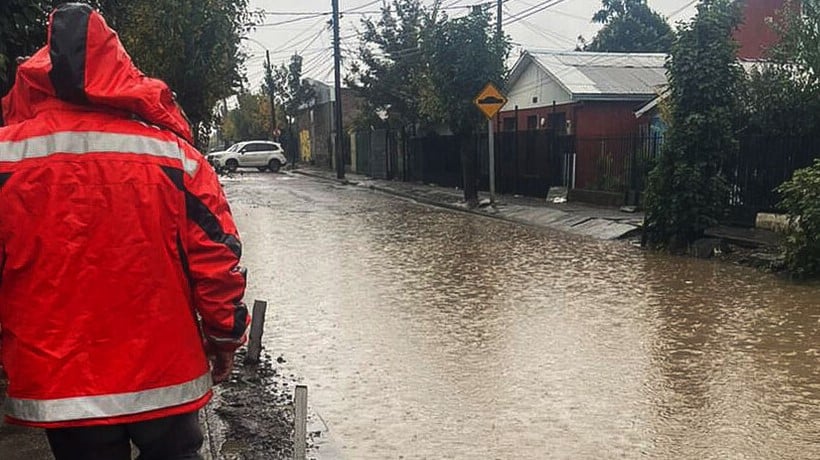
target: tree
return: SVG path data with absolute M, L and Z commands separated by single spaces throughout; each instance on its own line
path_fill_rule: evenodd
M 482 8 L 474 8 L 469 15 L 451 20 L 445 14 L 438 18 L 432 17 L 422 43 L 425 59 L 426 71 L 424 84 L 421 88 L 421 113 L 432 120 L 445 124 L 460 140 L 460 154 L 463 172 L 464 199 L 471 206 L 478 205 L 477 184 L 478 175 L 475 146 L 473 135 L 482 124 L 483 116 L 473 104 L 472 100 L 488 82 L 493 82 L 500 87 L 506 72 L 505 63 L 510 47 L 506 37 L 497 37 L 490 26 L 490 15 Z
M 354 62 L 350 68 L 350 75 L 345 81 L 364 101 L 362 113 L 364 118 L 356 121 L 366 126 L 380 123 L 380 117 L 376 114 L 383 114 L 391 125 L 402 128 L 413 125 L 420 120 L 419 97 L 420 89 L 425 70 L 420 41 L 426 18 L 428 14 L 420 0 L 393 0 L 392 4 L 384 4 L 378 22 L 366 17 L 362 22 L 362 42 L 358 54 L 358 62 Z
M 793 275 L 804 278 L 820 275 L 820 159 L 816 159 L 813 165 L 795 172 L 793 178 L 780 186 L 778 190 L 783 196 L 781 207 L 786 210 L 789 216 L 789 226 L 785 244 L 786 266 Z
M 595 35 L 590 43 L 584 43 L 581 37 L 582 44 L 585 51 L 607 52 L 657 52 L 666 53 L 670 50 L 673 40 L 674 34 L 672 29 L 663 17 L 654 11 L 646 4 L 646 0 L 602 0 L 602 7 L 592 18 L 593 22 L 603 24 L 603 28 Z
M 697 16 L 689 23 L 681 26 L 666 65 L 669 79 L 669 102 L 671 106 L 671 122 L 658 164 L 650 174 L 645 225 L 646 242 L 652 246 L 679 250 L 703 235 L 704 230 L 718 222 L 723 217 L 728 201 L 728 189 L 722 170 L 724 163 L 737 149 L 737 142 L 734 136 L 742 77 L 742 71 L 736 59 L 736 44 L 731 37 L 741 18 L 739 5 L 731 0 L 702 0 L 697 9 Z
M 237 95 L 238 106 L 228 112 L 224 117 L 222 128 L 222 134 L 225 142 L 230 144 L 251 139 L 265 139 L 270 137 L 270 106 L 267 94 L 264 90 L 256 93 L 245 92 Z
M 816 136 L 820 125 L 820 30 L 820 0 L 789 0 L 772 24 L 780 39 L 769 52 L 770 62 L 750 76 L 745 102 L 747 128 L 761 134 L 779 136 Z M 812 166 L 796 171 L 791 179 L 780 186 L 777 190 L 783 198 L 779 207 L 789 215 L 789 225 L 784 245 L 786 267 L 792 275 L 802 278 L 820 275 L 820 189 L 820 160 L 816 160 Z
M 771 62 L 752 70 L 748 73 L 742 102 L 745 122 L 744 133 L 767 136 L 800 136 L 813 135 L 820 127 L 820 95 L 811 88 L 797 81 L 795 72 L 787 65 L 779 65 Z
M 242 64 L 245 58 L 239 47 L 241 40 L 247 32 L 251 19 L 247 9 L 247 0 L 135 0 L 130 2 L 110 1 L 102 6 L 102 11 L 118 29 L 122 40 L 138 67 L 147 74 L 164 80 L 177 95 L 177 99 L 186 112 L 202 145 L 213 118 L 213 110 L 217 101 L 234 93 L 242 81 Z
M 101 11 L 109 24 L 117 30 L 123 43 L 139 68 L 148 75 L 164 80 L 177 95 L 177 99 L 188 115 L 201 140 L 213 120 L 213 108 L 218 100 L 231 94 L 241 85 L 243 57 L 239 49 L 239 42 L 247 31 L 252 19 L 247 10 L 247 0 L 100 0 L 91 3 Z M 63 1 L 5 0 L 0 5 L 0 94 L 5 94 L 11 86 L 15 69 L 13 58 L 30 54 L 45 43 L 47 15 L 55 5 Z
M 302 78 L 302 69 L 303 59 L 299 54 L 294 54 L 291 58 L 287 66 L 283 64 L 274 70 L 272 77 L 272 82 L 277 103 L 282 110 L 283 114 L 289 117 L 295 117 L 300 108 L 310 103 L 315 97 L 315 90 L 309 83 Z
M 746 113 L 747 126 L 750 131 L 766 135 L 807 135 L 816 133 L 820 125 L 820 51 L 820 0 L 802 0 L 799 4 L 793 0 L 788 0 L 772 25 L 780 39 L 769 51 L 769 62 L 749 74 L 744 102 Z
M 781 40 L 770 50 L 772 61 L 779 66 L 788 68 L 794 75 L 794 83 L 798 85 L 803 89 L 816 94 L 820 93 L 820 42 L 820 0 L 787 0 L 779 15 L 778 20 L 772 23 Z
M 283 147 L 291 158 L 292 165 L 296 162 L 297 147 L 296 136 L 290 121 L 295 119 L 300 109 L 310 104 L 315 97 L 315 89 L 306 81 L 302 77 L 302 66 L 303 60 L 300 55 L 294 53 L 287 66 L 282 65 L 274 70 L 271 80 L 277 100 L 278 108 L 283 118 L 287 122 L 280 141 Z
M 31 0 L 4 0 L 0 5 L 0 97 L 5 96 L 13 83 L 16 70 L 15 58 L 30 55 L 45 43 L 47 14 L 51 6 L 51 2 Z

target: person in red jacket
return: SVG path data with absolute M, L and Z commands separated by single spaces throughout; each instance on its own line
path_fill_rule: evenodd
M 250 315 L 242 301 L 246 280 L 240 265 L 241 243 L 225 197 L 213 170 L 193 146 L 191 130 L 167 85 L 140 72 L 102 16 L 85 4 L 69 3 L 56 8 L 49 17 L 48 43 L 19 67 L 13 88 L 1 103 L 6 126 L 0 129 L 0 323 L 2 327 L 2 362 L 8 375 L 7 422 L 44 428 L 56 459 L 130 459 L 130 442 L 139 448 L 142 460 L 196 458 L 203 439 L 196 416 L 211 397 L 211 385 L 227 379 L 232 368 L 234 352 L 245 340 Z

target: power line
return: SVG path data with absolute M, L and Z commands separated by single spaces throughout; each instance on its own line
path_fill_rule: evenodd
M 547 9 L 562 3 L 567 0 L 548 0 L 539 4 L 535 7 L 525 10 L 509 18 L 502 24 L 509 25 L 519 21 L 527 18 L 533 15 L 541 12 Z
M 586 22 L 591 22 L 591 18 L 573 14 L 562 11 L 556 9 L 552 9 L 547 12 L 567 17 L 581 21 Z M 699 0 L 694 0 L 697 1 Z
M 693 0 L 676 10 L 671 13 L 670 12 L 669 18 L 671 18 L 677 15 L 688 8 L 695 4 L 699 0 Z
M 546 4 L 550 3 L 551 2 L 555 0 L 546 0 L 534 5 L 530 5 L 531 4 L 525 3 L 526 4 L 531 6 L 528 7 L 523 10 L 513 14 L 513 16 L 521 15 L 525 14 L 542 7 Z
M 319 11 L 262 11 L 266 14 L 277 17 L 296 16 L 286 20 L 268 24 L 261 24 L 261 27 L 279 25 L 300 21 L 315 20 L 310 26 L 283 44 L 270 51 L 276 54 L 290 53 L 295 43 L 302 48 L 294 53 L 303 55 L 308 49 L 318 49 L 312 46 L 320 37 L 327 28 L 321 25 L 326 22 L 331 12 Z M 566 0 L 547 0 L 538 3 L 515 14 L 511 13 L 502 24 L 508 25 L 522 20 L 556 5 L 563 3 Z M 383 0 L 374 0 L 346 10 L 341 13 L 358 14 L 380 13 L 384 10 L 366 10 L 371 6 L 381 2 Z M 547 31 L 539 31 L 530 23 L 523 26 L 548 39 L 557 43 L 563 42 L 569 44 L 572 40 Z M 452 0 L 439 9 L 463 9 L 468 6 L 494 5 L 495 1 L 476 2 L 472 5 L 463 5 L 468 0 Z M 351 33 L 340 38 L 350 47 L 361 40 L 350 41 L 348 40 L 360 38 L 360 33 Z M 317 35 L 311 36 L 305 45 L 303 37 L 315 30 Z M 321 26 L 317 32 L 315 28 Z M 506 4 L 510 0 L 504 0 Z M 520 2 L 527 5 L 527 2 Z M 559 14 L 563 13 L 555 11 Z
M 308 43 L 302 50 L 302 51 L 298 53 L 296 54 L 301 54 L 312 45 L 313 45 L 318 38 L 325 32 L 324 29 L 319 29 L 319 30 L 315 36 Z
M 375 0 L 363 5 L 362 5 L 358 7 L 350 8 L 352 9 L 347 10 L 347 12 L 352 12 L 354 11 L 363 9 L 374 5 L 383 1 L 381 0 Z M 344 14 L 347 13 L 343 11 L 339 14 Z
M 328 14 L 326 13 L 319 13 L 311 15 L 305 16 L 301 16 L 291 19 L 278 22 L 257 24 L 254 26 L 259 27 L 272 27 L 284 25 L 306 20 L 313 19 L 317 17 L 322 17 Z
M 527 20 L 521 20 L 521 24 L 526 28 L 531 31 L 555 43 L 560 43 L 562 42 L 573 47 L 576 45 L 576 42 L 550 31 L 543 29 L 537 27 Z
M 574 47 L 576 44 L 576 42 L 565 37 L 545 29 L 540 28 L 533 24 L 527 20 L 521 20 L 523 26 L 534 33 L 540 35 L 548 40 L 558 43 L 563 42 L 564 44 L 568 44 Z M 508 13 L 512 14 L 512 12 L 505 5 L 505 9 Z
M 277 48 L 274 52 L 284 50 L 290 46 L 304 35 L 314 30 L 318 26 L 324 22 L 324 19 L 316 22 L 311 26 L 295 36 L 284 44 Z
M 271 11 L 261 10 L 260 13 L 269 16 L 307 16 L 324 15 L 330 13 L 320 12 L 314 12 L 296 11 L 292 12 L 284 11 Z
M 266 15 L 277 16 L 298 16 L 297 18 L 277 23 L 267 23 L 257 24 L 257 26 L 273 26 L 321 16 L 330 16 L 333 12 L 321 11 L 272 11 L 260 10 L 260 12 Z M 340 16 L 349 15 L 381 14 L 384 10 L 358 10 L 370 6 L 376 3 L 379 3 L 383 0 L 378 0 L 371 3 L 340 12 Z M 454 4 L 465 0 L 456 0 L 449 6 L 444 6 L 439 8 L 439 10 L 449 10 L 471 8 L 477 6 L 481 6 L 494 5 L 494 2 L 487 2 L 465 5 L 456 5 Z
M 329 11 L 270 11 L 263 9 L 259 10 L 259 12 L 265 15 L 272 16 L 306 16 L 329 15 L 333 13 Z M 383 1 L 381 0 L 375 0 L 368 3 L 340 12 L 340 14 L 353 13 L 357 11 L 374 5 Z
M 461 2 L 466 0 L 454 0 L 443 6 L 440 8 L 441 10 L 445 9 L 449 9 L 456 8 L 456 5 Z M 469 6 L 467 5 L 461 5 L 463 6 L 458 6 L 458 8 L 461 8 Z
M 315 57 L 308 60 L 303 64 L 303 69 L 302 74 L 306 75 L 311 73 L 318 68 L 329 63 L 327 58 L 332 58 L 332 53 L 329 48 L 323 51 L 326 51 L 321 54 L 317 54 Z M 332 62 L 332 59 L 329 60 Z

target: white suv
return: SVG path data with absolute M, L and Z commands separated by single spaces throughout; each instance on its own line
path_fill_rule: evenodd
M 225 151 L 211 153 L 206 156 L 207 161 L 218 171 L 224 170 L 229 172 L 233 172 L 240 167 L 255 167 L 261 171 L 269 170 L 276 173 L 281 167 L 287 164 L 287 160 L 285 156 L 284 151 L 280 144 L 276 142 L 259 140 L 242 142 L 233 145 Z

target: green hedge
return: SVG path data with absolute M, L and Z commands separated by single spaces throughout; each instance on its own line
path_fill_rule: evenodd
M 778 189 L 783 198 L 780 206 L 789 216 L 789 228 L 786 240 L 786 264 L 789 271 L 794 275 L 800 278 L 816 277 L 820 275 L 820 159 L 817 159 L 813 166 L 796 171 L 791 180 L 781 185 Z

